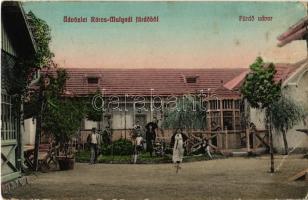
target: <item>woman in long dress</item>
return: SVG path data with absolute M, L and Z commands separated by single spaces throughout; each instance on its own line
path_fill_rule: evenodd
M 184 151 L 184 146 L 183 148 L 184 143 L 182 134 L 181 134 L 180 130 L 177 130 L 177 132 L 174 138 L 175 139 L 174 143 L 173 152 L 173 158 L 172 156 L 173 163 L 181 163 L 183 159 Z
M 147 128 L 146 135 L 146 148 L 147 152 L 149 152 L 151 157 L 152 157 L 153 151 L 153 143 L 154 143 L 156 139 L 155 126 L 154 128 L 152 123 L 151 125 L 152 122 L 151 122 L 145 127 Z

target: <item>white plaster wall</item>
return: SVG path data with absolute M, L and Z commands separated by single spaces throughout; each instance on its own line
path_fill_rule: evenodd
M 36 119 L 33 120 L 33 118 L 29 118 L 29 119 L 24 120 L 24 131 L 22 135 L 22 141 L 23 145 L 34 145 L 35 141 L 36 124 Z
M 306 73 L 301 79 L 297 86 L 293 85 L 290 85 L 284 88 L 283 88 L 282 92 L 288 97 L 292 98 L 296 102 L 300 104 L 305 108 L 306 112 L 308 112 L 308 73 Z M 296 129 L 307 128 L 308 124 L 308 117 L 306 117 L 306 125 L 301 121 L 295 126 L 287 132 L 287 138 L 288 144 L 290 149 L 296 148 L 296 150 L 303 150 L 308 149 L 308 136 L 301 132 L 296 131 Z M 251 108 L 250 113 L 251 122 L 255 124 L 258 129 L 265 129 L 265 125 L 264 121 L 265 115 L 264 111 L 259 110 Z M 278 132 L 273 131 L 273 144 L 275 149 L 279 152 L 283 152 L 284 148 L 283 138 L 281 133 L 276 133 Z
M 127 112 L 126 115 L 126 128 L 129 129 L 133 128 L 133 114 L 129 112 Z
M 265 129 L 265 113 L 264 111 L 252 108 L 250 110 L 250 121 L 255 124 L 257 129 Z
M 306 112 L 308 112 L 308 74 L 307 71 L 301 79 L 297 86 L 293 85 L 289 85 L 285 88 L 283 89 L 283 93 L 289 97 L 290 97 L 296 102 L 304 107 Z M 287 132 L 287 139 L 289 147 L 290 148 L 304 149 L 308 149 L 308 136 L 305 134 L 301 132 L 296 131 L 296 129 L 307 128 L 308 128 L 308 124 L 305 125 L 301 120 L 297 125 Z M 273 142 L 274 146 L 277 150 L 282 151 L 284 147 L 282 136 L 280 133 L 274 133 L 274 138 Z M 308 122 L 308 118 L 306 116 L 306 122 Z
M 85 119 L 84 122 L 84 128 L 87 129 L 98 128 L 98 122 Z
M 113 112 L 112 115 L 112 128 L 115 129 L 125 129 L 125 125 L 127 130 L 133 128 L 133 113 L 129 111 L 125 113 L 124 111 L 120 112 L 119 111 L 117 112 Z M 126 126 L 125 123 L 125 117 L 126 119 Z

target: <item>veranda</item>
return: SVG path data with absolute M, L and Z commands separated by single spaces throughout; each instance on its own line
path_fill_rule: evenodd
M 232 95 L 232 97 L 220 96 L 216 95 L 215 98 L 208 99 L 206 103 L 207 104 L 206 119 L 204 128 L 200 129 L 193 129 L 186 133 L 189 137 L 187 144 L 187 149 L 188 153 L 192 151 L 194 147 L 198 146 L 203 138 L 209 139 L 211 148 L 212 151 L 224 153 L 241 152 L 253 152 L 257 153 L 264 152 L 269 148 L 268 143 L 267 130 L 257 130 L 252 123 L 249 122 L 249 111 L 248 106 L 245 106 L 243 101 L 239 95 Z M 170 143 L 171 137 L 175 130 L 164 128 L 163 123 L 165 115 L 163 110 L 151 112 L 149 108 L 147 112 L 135 109 L 135 105 L 127 107 L 127 111 L 121 113 L 122 118 L 118 119 L 119 112 L 115 111 L 111 111 L 104 113 L 103 121 L 99 122 L 99 131 L 104 131 L 107 126 L 111 128 L 112 138 L 113 141 L 117 140 L 121 138 L 131 140 L 133 125 L 138 121 L 143 128 L 150 122 L 156 122 L 158 126 L 156 142 L 161 142 Z M 84 149 L 86 145 L 86 139 L 91 130 L 83 124 L 76 137 L 73 142 L 80 148 Z M 147 102 L 146 107 L 150 108 L 152 102 Z M 123 124 L 122 127 L 117 124 Z

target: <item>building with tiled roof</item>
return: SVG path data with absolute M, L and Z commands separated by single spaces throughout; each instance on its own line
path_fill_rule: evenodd
M 287 68 L 277 65 L 277 73 L 275 79 L 277 80 L 283 80 L 282 85 L 282 92 L 288 97 L 292 99 L 297 103 L 303 106 L 305 112 L 308 112 L 308 59 L 307 57 L 293 65 L 289 64 Z M 282 47 L 296 40 L 306 40 L 308 51 L 308 16 L 305 16 L 297 22 L 291 26 L 284 32 L 278 36 L 278 46 Z M 300 122 L 293 128 L 287 131 L 286 136 L 289 148 L 293 148 L 298 151 L 303 150 L 303 151 L 307 150 L 308 146 L 308 137 L 303 133 L 295 130 L 299 129 L 308 128 L 308 119 L 307 114 L 304 120 Z M 273 138 L 273 142 L 274 146 L 277 150 L 282 152 L 284 148 L 284 143 L 283 138 L 281 133 L 274 132 Z M 264 117 L 260 116 L 257 112 L 253 111 L 251 112 L 252 120 L 260 127 L 264 127 L 263 119 Z
M 198 92 L 201 90 L 205 90 L 209 89 L 214 90 L 228 82 L 247 69 L 169 69 L 106 69 L 68 68 L 67 71 L 70 77 L 66 84 L 66 90 L 73 95 L 81 96 L 94 92 L 98 89 L 102 91 L 103 90 L 105 95 L 117 95 L 121 96 L 126 95 L 134 95 L 151 96 L 151 91 L 155 94 L 164 96 L 169 95 L 179 95 Z
M 225 84 L 231 81 L 240 74 L 248 70 L 244 68 L 232 69 L 224 69 L 220 68 L 212 69 L 112 69 L 68 68 L 67 70 L 69 77 L 65 89 L 65 94 L 69 96 L 85 96 L 100 91 L 106 97 L 119 97 L 122 105 L 124 99 L 127 103 L 128 112 L 124 113 L 113 110 L 108 113 L 112 116 L 112 122 L 102 121 L 98 128 L 103 127 L 110 123 L 115 133 L 117 130 L 119 135 L 123 135 L 125 131 L 132 128 L 134 124 L 138 121 L 144 126 L 147 122 L 156 121 L 161 126 L 163 119 L 163 111 L 159 110 L 151 111 L 151 108 L 146 111 L 136 109 L 133 101 L 136 96 L 145 97 L 146 107 L 150 108 L 151 103 L 150 96 L 157 96 L 161 97 L 163 104 L 167 104 L 166 100 L 172 96 L 178 97 L 184 95 L 205 94 L 203 95 L 213 97 L 209 105 L 215 115 L 217 104 L 213 102 L 218 98 L 222 105 L 225 101 L 226 103 L 221 107 L 225 107 L 218 112 L 223 112 L 224 109 L 233 109 L 238 116 L 240 112 L 240 106 L 235 107 L 235 103 L 238 106 L 241 97 L 238 88 L 233 90 L 224 87 Z M 92 129 L 93 123 L 85 120 L 83 129 Z M 235 129 L 235 125 L 239 128 L 240 124 L 236 122 L 231 122 L 228 129 Z M 217 124 L 224 123 L 222 120 L 216 116 L 211 120 L 216 120 Z M 209 120 L 208 124 L 212 123 Z
M 102 69 L 80 68 L 68 68 L 67 70 L 69 77 L 65 89 L 65 94 L 68 96 L 83 97 L 98 91 L 103 94 L 104 98 L 118 98 L 122 111 L 125 102 L 126 112 L 122 112 L 118 110 L 107 109 L 106 116 L 102 122 L 97 123 L 89 121 L 85 119 L 82 129 L 87 131 L 93 127 L 100 128 L 111 125 L 115 138 L 122 137 L 128 137 L 129 131 L 137 121 L 143 126 L 147 123 L 153 121 L 157 122 L 160 128 L 164 118 L 164 110 L 151 110 L 151 97 L 156 96 L 161 97 L 162 103 L 166 104 L 168 97 L 202 93 L 207 95 L 208 104 L 206 128 L 211 131 L 213 123 L 223 130 L 236 132 L 242 131 L 244 127 L 241 117 L 243 114 L 243 107 L 241 107 L 241 99 L 240 88 L 250 70 L 246 68 L 229 68 L 225 69 L 221 68 L 193 69 Z M 277 72 L 275 76 L 275 80 L 285 82 L 301 65 L 303 61 L 295 64 L 275 64 Z M 134 101 L 136 96 L 144 98 L 147 111 L 137 108 Z M 238 142 L 230 142 L 229 148 L 240 148 L 240 143 L 237 138 L 239 136 L 235 134 L 228 139 Z M 223 144 L 216 144 L 219 148 L 223 148 Z M 165 130 L 165 136 L 168 131 Z
M 204 131 L 210 134 L 215 129 L 223 132 L 228 132 L 227 144 L 223 135 L 216 135 L 212 142 L 213 148 L 215 147 L 220 150 L 227 148 L 232 149 L 247 148 L 244 141 L 246 137 L 245 129 L 244 108 L 240 90 L 246 76 L 249 72 L 249 68 L 232 68 L 178 69 L 105 69 L 83 68 L 66 68 L 69 78 L 66 83 L 65 92 L 65 97 L 81 97 L 100 92 L 103 96 L 106 110 L 102 113 L 104 117 L 101 122 L 96 122 L 84 119 L 81 128 L 81 135 L 85 143 L 85 137 L 93 127 L 100 129 L 110 126 L 113 132 L 113 139 L 130 137 L 131 130 L 137 122 L 143 127 L 150 122 L 156 122 L 159 128 L 158 135 L 162 138 L 170 139 L 173 130 L 164 129 L 162 125 L 165 115 L 165 108 L 168 107 L 168 99 L 171 97 L 182 97 L 182 95 L 197 95 L 204 94 L 207 108 L 207 118 Z M 290 81 L 294 77 L 300 72 L 307 61 L 305 60 L 292 64 L 275 64 L 277 73 L 274 78 L 276 82 L 282 82 L 282 86 L 286 88 L 286 82 Z M 251 109 L 250 118 L 256 125 L 263 120 L 258 113 Z M 250 143 L 252 146 L 258 148 L 264 144 L 254 137 Z M 137 105 L 141 98 L 145 105 L 142 109 Z M 51 69 L 47 73 L 54 73 L 55 71 Z M 156 103 L 155 109 L 150 108 Z M 118 109 L 113 109 L 115 104 Z M 265 129 L 262 126 L 258 129 Z
M 66 71 L 68 72 L 69 78 L 66 83 L 66 94 L 73 96 L 86 96 L 100 90 L 103 94 L 107 96 L 115 95 L 119 96 L 130 95 L 138 95 L 145 96 L 158 95 L 163 96 L 176 95 L 191 94 L 208 91 L 214 92 L 220 90 L 219 95 L 233 95 L 238 96 L 240 87 L 249 71 L 247 68 L 220 68 L 198 69 L 106 69 L 84 68 L 67 68 Z M 303 61 L 293 64 L 275 64 L 276 70 L 275 81 L 284 81 L 300 66 Z

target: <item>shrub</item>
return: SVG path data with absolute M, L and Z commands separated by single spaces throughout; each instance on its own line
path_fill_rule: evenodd
M 116 141 L 109 145 L 110 144 L 103 144 L 102 147 L 102 154 L 105 155 L 112 155 L 112 149 L 113 151 L 113 155 L 132 155 L 133 151 L 133 145 L 131 141 L 124 139 L 120 139 Z

